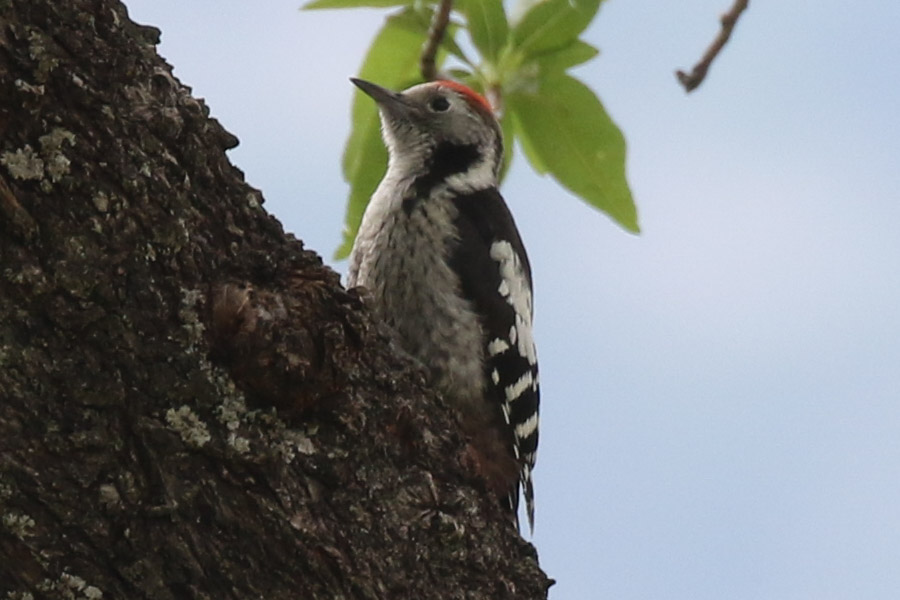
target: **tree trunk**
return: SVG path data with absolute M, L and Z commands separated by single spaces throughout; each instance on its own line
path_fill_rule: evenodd
M 154 51 L 159 31 L 131 23 L 123 6 L 115 0 L 0 0 L 0 518 L 0 597 L 104 599 L 261 598 L 545 598 L 550 582 L 539 569 L 533 548 L 520 538 L 474 474 L 453 416 L 373 324 L 354 292 L 342 289 L 337 275 L 261 208 L 262 199 L 224 155 L 238 141 L 211 118 Z

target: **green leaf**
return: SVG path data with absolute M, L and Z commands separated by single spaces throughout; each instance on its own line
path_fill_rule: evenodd
M 411 5 L 414 0 L 312 0 L 300 8 L 304 10 L 329 9 L 352 8 L 366 7 L 377 8 Z
M 602 0 L 544 0 L 533 5 L 516 25 L 513 30 L 514 45 L 527 55 L 532 56 L 551 50 L 565 47 L 578 37 L 596 15 Z
M 549 173 L 549 168 L 544 162 L 540 155 L 532 146 L 531 138 L 523 133 L 523 131 L 527 124 L 522 122 L 521 116 L 508 109 L 507 114 L 515 121 L 519 134 L 518 140 L 525 156 L 535 171 L 540 175 L 545 175 Z M 508 106 L 514 106 L 509 103 L 509 96 L 507 99 Z
M 425 36 L 428 32 L 431 25 L 432 17 L 434 13 L 433 9 L 426 9 L 408 8 L 397 13 L 392 14 L 388 18 L 393 25 L 405 28 L 415 33 Z
M 348 141 L 344 156 L 344 178 L 351 186 L 346 210 L 342 242 L 335 254 L 335 259 L 343 259 L 348 257 L 370 198 L 384 174 L 387 163 L 387 152 L 382 140 L 377 114 L 374 119 L 368 119 L 362 123 L 354 123 L 352 139 Z M 366 161 L 347 160 L 351 153 L 364 157 Z
M 509 27 L 502 0 L 465 0 L 458 3 L 458 9 L 465 15 L 469 33 L 475 46 L 487 61 L 496 61 L 500 51 L 508 43 L 509 33 Z
M 354 99 L 351 117 L 352 127 L 344 152 L 342 165 L 345 179 L 350 185 L 350 196 L 348 202 L 342 243 L 334 256 L 340 259 L 348 256 L 368 202 L 384 173 L 387 162 L 387 154 L 380 136 L 380 123 L 376 105 L 372 99 L 357 89 Z M 359 77 L 392 89 L 403 89 L 419 79 L 418 68 L 419 55 L 426 36 L 405 26 L 404 21 L 410 8 L 396 16 L 389 17 L 373 42 L 359 71 Z
M 590 60 L 599 54 L 599 50 L 590 44 L 578 39 L 574 39 L 571 43 L 564 47 L 546 52 L 534 57 L 538 64 L 542 72 L 559 71 L 564 71 L 575 66 L 582 64 Z
M 473 77 L 473 73 L 467 69 L 457 68 L 451 68 L 443 71 L 448 74 L 451 78 L 464 82 L 469 80 Z M 471 85 L 468 87 L 472 87 Z
M 508 108 L 515 116 L 518 134 L 529 159 L 537 158 L 536 170 L 550 172 L 557 181 L 590 204 L 607 214 L 628 231 L 639 232 L 636 210 L 625 175 L 625 141 L 619 129 L 609 117 L 595 94 L 579 80 L 560 72 L 542 79 L 539 89 L 535 93 L 518 92 L 509 94 L 506 99 Z

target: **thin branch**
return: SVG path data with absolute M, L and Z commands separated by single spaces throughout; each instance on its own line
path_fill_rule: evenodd
M 437 75 L 435 58 L 439 47 L 443 40 L 449 22 L 449 18 L 452 6 L 452 0 L 441 0 L 441 1 L 435 12 L 431 26 L 428 34 L 428 38 L 423 48 L 420 60 L 420 69 L 424 80 L 429 81 L 436 79 Z
M 741 14 L 748 6 L 750 0 L 735 0 L 731 8 L 721 18 L 721 30 L 704 54 L 700 61 L 695 65 L 690 73 L 680 70 L 676 71 L 676 76 L 687 92 L 694 90 L 703 82 L 712 63 L 729 39 Z
M 494 114 L 498 120 L 502 117 L 504 110 L 503 98 L 502 93 L 502 87 L 498 84 L 494 84 L 488 86 L 485 90 L 485 95 L 493 109 Z

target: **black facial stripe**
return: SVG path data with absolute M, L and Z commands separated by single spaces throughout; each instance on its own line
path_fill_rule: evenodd
M 452 175 L 465 172 L 482 158 L 476 144 L 455 144 L 447 142 L 442 142 L 435 147 L 427 162 L 427 171 L 414 179 L 413 186 L 417 198 L 425 198 L 431 190 Z

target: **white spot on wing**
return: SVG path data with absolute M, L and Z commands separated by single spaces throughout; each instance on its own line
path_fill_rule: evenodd
M 519 257 L 508 241 L 502 240 L 493 243 L 490 249 L 490 256 L 498 263 L 501 281 L 499 291 L 513 308 L 515 313 L 515 323 L 510 332 L 510 342 L 516 346 L 520 355 L 526 358 L 531 365 L 535 365 L 537 361 L 532 332 L 532 296 L 529 284 Z
M 499 338 L 496 338 L 488 344 L 488 352 L 490 356 L 495 356 L 501 354 L 509 349 L 509 344 L 505 341 Z
M 527 389 L 532 386 L 533 380 L 532 373 L 529 371 L 524 374 L 513 384 L 505 388 L 505 395 L 508 402 L 511 403 L 518 399 L 525 391 Z
M 535 413 L 524 422 L 515 426 L 515 431 L 516 437 L 520 439 L 526 438 L 536 431 L 538 424 L 538 415 Z

